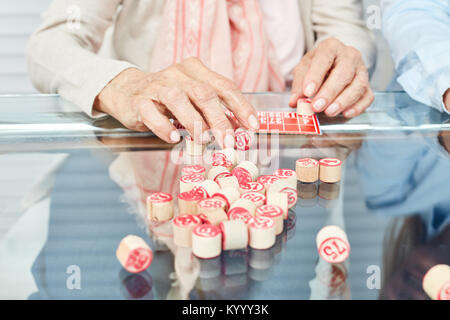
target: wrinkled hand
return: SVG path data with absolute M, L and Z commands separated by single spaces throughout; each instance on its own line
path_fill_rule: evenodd
M 349 118 L 354 117 L 362 113 L 374 101 L 374 96 L 369 84 L 368 73 L 359 51 L 352 47 L 345 45 L 337 39 L 331 38 L 321 42 L 315 49 L 307 53 L 296 67 L 294 71 L 294 78 L 292 88 L 292 95 L 289 104 L 291 107 L 295 107 L 298 99 L 304 97 L 312 98 L 312 104 L 315 112 L 320 112 L 324 111 L 327 116 L 336 116 L 342 112 L 345 117 Z
M 113 116 L 129 129 L 140 131 L 151 131 L 168 143 L 177 143 L 180 139 L 180 135 L 169 119 L 177 119 L 186 129 L 196 142 L 203 143 L 210 141 L 209 128 L 221 146 L 232 146 L 234 142 L 234 130 L 224 111 L 224 106 L 233 112 L 242 125 L 249 129 L 259 129 L 255 111 L 232 81 L 208 69 L 196 58 L 188 58 L 182 62 L 155 73 L 143 72 L 137 69 L 131 68 L 122 72 L 105 87 L 98 96 L 94 105 L 95 109 Z

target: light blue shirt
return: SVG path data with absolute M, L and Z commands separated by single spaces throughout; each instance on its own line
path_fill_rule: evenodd
M 443 101 L 443 95 L 450 87 L 450 0 L 382 0 L 383 12 L 383 35 L 387 39 L 395 65 L 397 74 L 397 81 L 413 99 L 442 111 L 450 113 L 445 107 Z

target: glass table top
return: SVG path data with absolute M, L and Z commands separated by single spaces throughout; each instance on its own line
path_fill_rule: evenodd
M 247 250 L 224 251 L 218 258 L 206 260 L 193 257 L 191 250 L 174 245 L 171 222 L 157 223 L 147 221 L 145 199 L 149 194 L 159 191 L 169 192 L 176 198 L 182 166 L 193 163 L 202 163 L 208 168 L 208 157 L 194 158 L 185 155 L 183 142 L 175 146 L 166 144 L 150 133 L 132 133 L 111 118 L 90 119 L 72 105 L 53 95 L 17 96 L 0 96 L 0 277 L 0 299 L 350 299 L 427 299 L 422 287 L 422 279 L 427 270 L 435 264 L 450 264 L 450 186 L 450 117 L 412 100 L 404 93 L 380 93 L 366 113 L 353 119 L 319 117 L 323 135 L 313 136 L 261 134 L 256 137 L 257 145 L 239 156 L 256 162 L 262 174 L 270 174 L 279 168 L 295 169 L 295 160 L 302 157 L 336 157 L 344 161 L 342 181 L 336 184 L 319 183 L 297 184 L 298 199 L 273 247 L 267 250 Z M 114 255 L 120 240 L 128 234 L 135 234 L 145 239 L 154 252 L 154 259 L 149 269 L 139 274 L 126 273 Z M 328 224 L 338 225 L 346 231 L 351 247 L 350 256 L 343 264 L 330 265 L 319 257 L 315 242 L 318 231 Z M 288 94 L 248 94 L 248 98 L 258 111 L 288 110 Z M 210 154 L 217 147 L 211 143 L 204 154 Z

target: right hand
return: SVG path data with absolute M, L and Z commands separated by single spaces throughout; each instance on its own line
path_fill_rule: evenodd
M 224 111 L 223 105 L 232 111 L 241 124 L 248 129 L 257 130 L 258 126 L 256 112 L 233 82 L 207 68 L 196 58 L 189 58 L 179 63 L 171 66 L 159 72 L 153 73 L 143 72 L 135 68 L 126 69 L 113 79 L 99 94 L 94 105 L 94 109 L 111 115 L 129 129 L 142 132 L 150 130 L 163 140 L 169 143 L 177 143 L 180 139 L 180 135 L 169 119 L 176 119 L 182 124 L 197 143 L 204 143 L 210 140 L 209 128 L 221 147 L 234 147 L 234 130 Z

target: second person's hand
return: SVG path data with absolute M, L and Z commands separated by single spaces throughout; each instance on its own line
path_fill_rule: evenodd
M 291 107 L 295 107 L 298 99 L 304 97 L 312 98 L 312 102 L 313 110 L 318 113 L 324 111 L 327 116 L 334 117 L 341 113 L 348 118 L 354 117 L 362 113 L 374 101 L 374 96 L 369 84 L 368 72 L 359 51 L 353 47 L 345 45 L 337 39 L 331 38 L 321 42 L 316 48 L 307 53 L 296 67 L 294 71 L 294 78 L 292 88 L 292 95 L 289 104 Z

